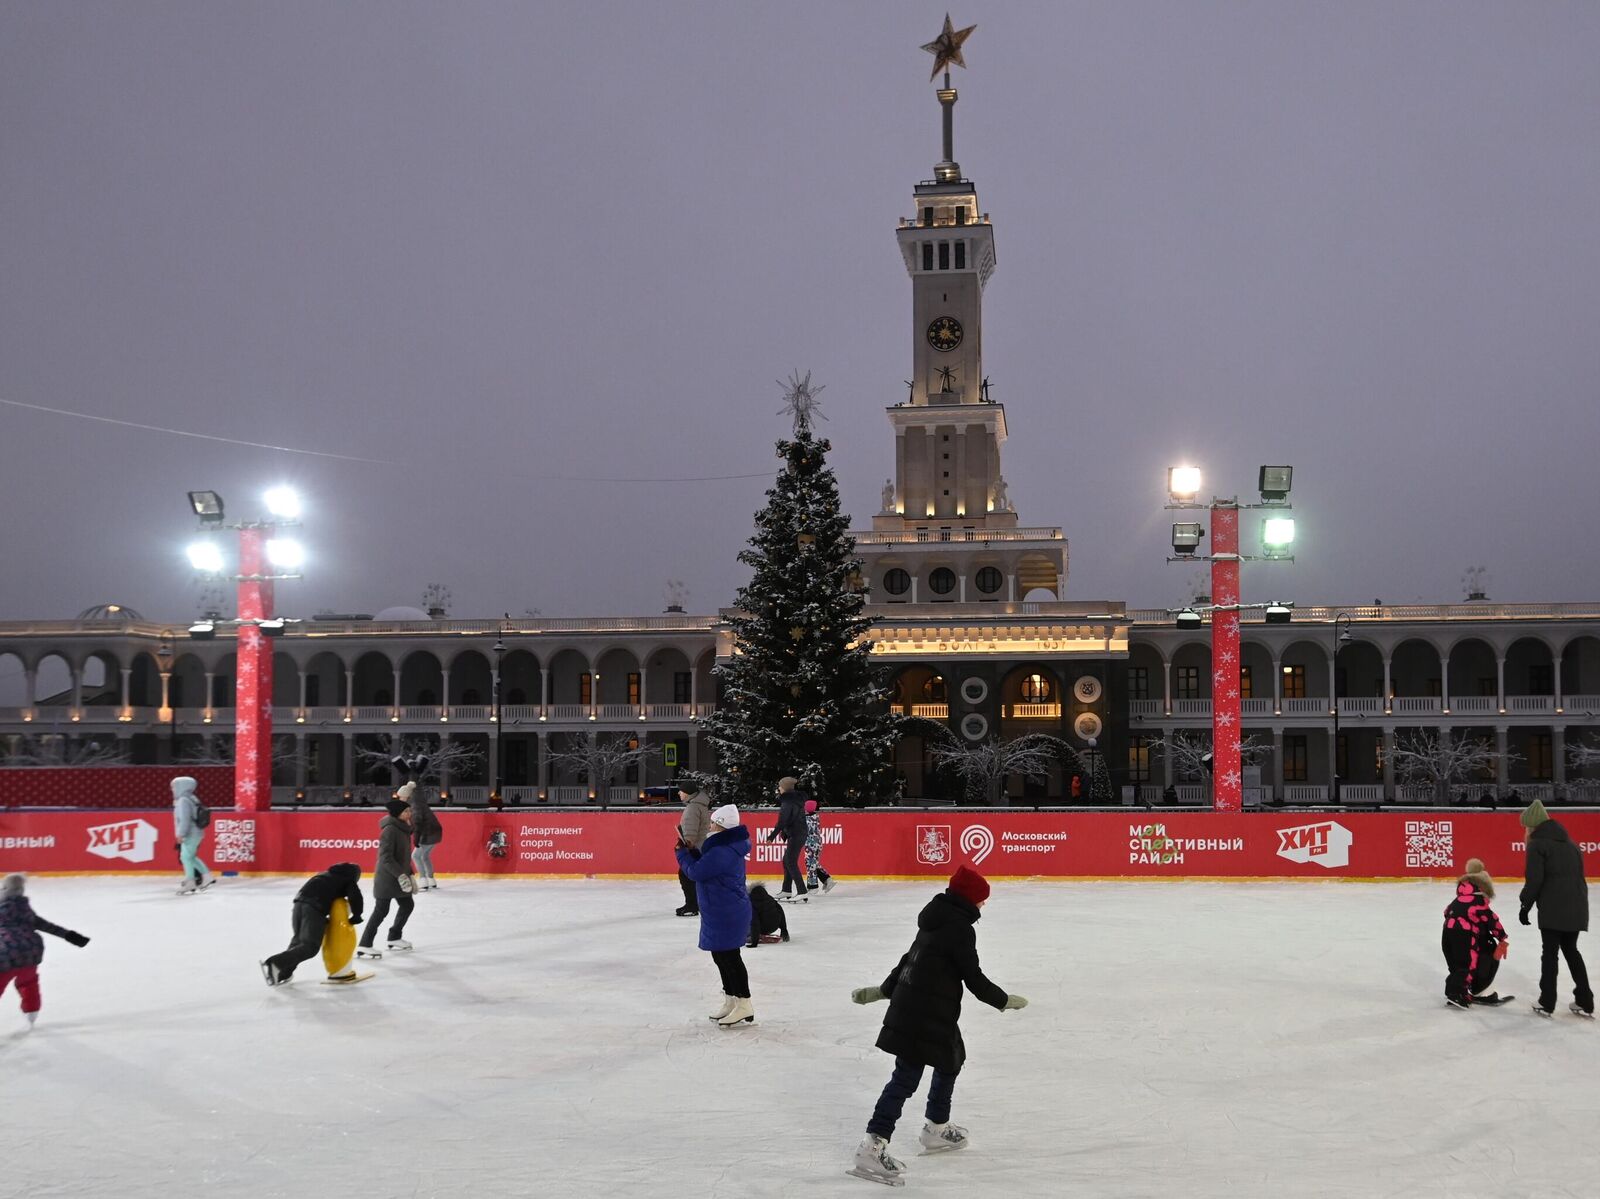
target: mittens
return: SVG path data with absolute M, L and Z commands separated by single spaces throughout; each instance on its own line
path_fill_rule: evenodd
M 1020 995 L 1008 994 L 1006 1000 L 1003 1010 L 1016 1010 L 1024 1008 L 1028 1005 L 1028 1000 Z
M 402 874 L 398 876 L 398 882 L 402 892 L 409 895 L 415 893 L 417 889 L 417 883 L 414 875 L 406 874 Z
M 1519 915 L 1519 923 L 1528 927 L 1531 923 L 1529 916 L 1530 908 L 1524 905 L 1520 910 Z
M 65 939 L 70 943 L 77 947 L 85 947 L 89 943 L 90 938 L 80 933 L 69 931 L 65 934 Z
M 1501 941 L 1496 945 L 1493 955 L 1496 960 L 1503 960 L 1507 957 L 1509 949 L 1509 941 Z
M 864 1005 L 883 1000 L 885 997 L 880 985 L 854 989 L 851 994 L 854 1003 Z

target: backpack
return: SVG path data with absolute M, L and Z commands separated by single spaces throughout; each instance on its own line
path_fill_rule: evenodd
M 211 819 L 211 815 L 208 808 L 203 804 L 196 800 L 192 821 L 195 828 L 202 829 L 208 827 Z

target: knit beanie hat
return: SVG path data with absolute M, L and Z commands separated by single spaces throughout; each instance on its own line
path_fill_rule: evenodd
M 1472 858 L 1465 863 L 1462 881 L 1469 881 L 1474 884 L 1486 899 L 1493 900 L 1495 893 L 1493 882 L 1484 865 L 1480 859 Z
M 975 906 L 990 897 L 991 889 L 989 882 L 980 874 L 966 865 L 960 865 L 950 879 L 948 889 L 951 893 L 970 902 Z
M 416 791 L 417 785 L 415 781 L 408 781 L 400 786 L 396 793 L 399 799 L 408 803 Z
M 385 806 L 389 815 L 393 817 L 398 818 L 402 812 L 408 810 L 409 804 L 402 800 L 396 799 L 388 802 Z
M 780 792 L 786 793 L 792 791 L 797 787 L 799 780 L 793 776 L 784 776 L 778 780 L 778 788 Z
M 18 873 L 12 873 L 5 876 L 4 880 L 0 884 L 0 898 L 9 898 L 24 895 L 25 875 Z
M 1551 819 L 1541 800 L 1536 800 L 1520 814 L 1520 824 L 1530 831 Z
M 818 809 L 818 805 L 816 800 L 807 800 L 804 806 L 804 810 L 807 815 L 816 813 Z
M 726 804 L 716 809 L 711 816 L 711 822 L 723 829 L 730 829 L 740 826 L 740 815 L 736 805 Z

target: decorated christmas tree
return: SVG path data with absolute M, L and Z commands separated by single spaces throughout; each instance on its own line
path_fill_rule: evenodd
M 738 559 L 753 569 L 753 577 L 737 594 L 735 614 L 728 619 L 735 639 L 733 656 L 714 669 L 722 685 L 718 707 L 704 725 L 718 760 L 721 797 L 743 802 L 771 800 L 777 779 L 790 774 L 823 803 L 859 805 L 887 800 L 892 792 L 891 752 L 896 736 L 896 718 L 888 712 L 882 674 L 872 661 L 860 567 L 840 504 L 836 480 L 825 459 L 831 445 L 814 434 L 819 386 L 811 385 L 809 373 L 785 384 L 785 411 L 792 417 L 794 437 L 776 443 L 784 466 L 756 519 L 756 533 Z

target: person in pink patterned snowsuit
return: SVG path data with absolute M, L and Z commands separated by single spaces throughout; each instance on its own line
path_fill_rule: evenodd
M 1497 996 L 1489 990 L 1509 942 L 1502 923 L 1490 906 L 1494 893 L 1493 882 L 1479 859 L 1467 861 L 1465 872 L 1457 882 L 1455 898 L 1445 910 L 1441 944 L 1448 968 L 1445 990 L 1446 1001 L 1453 1007 L 1465 1008 L 1475 1001 L 1499 1002 Z

